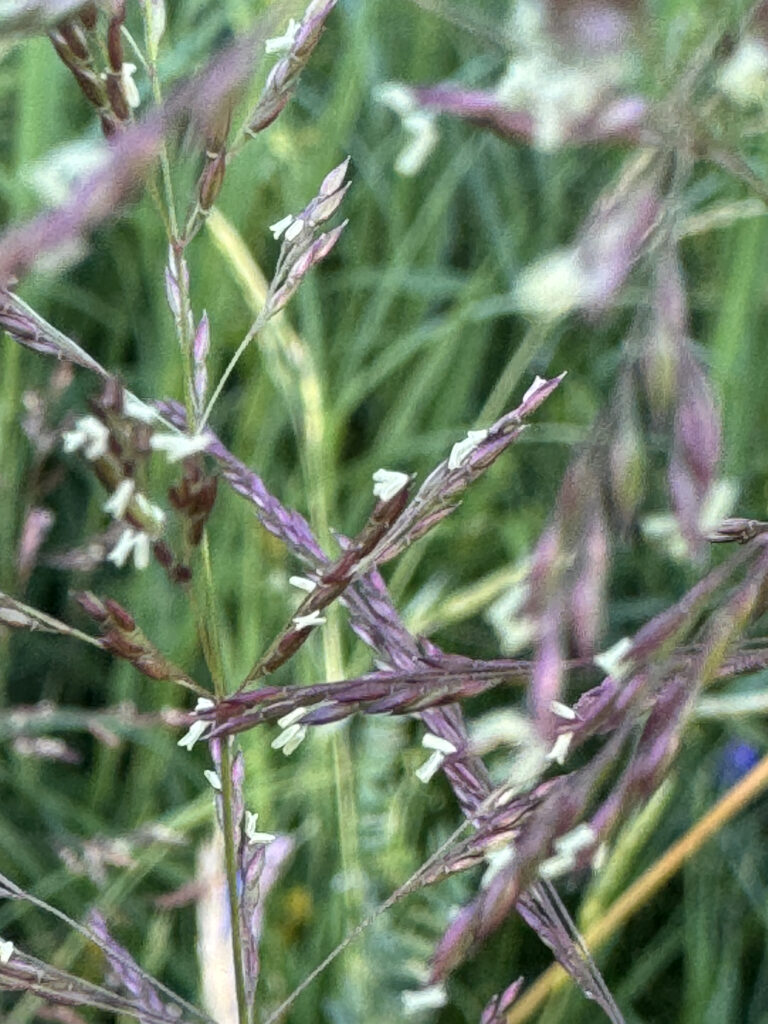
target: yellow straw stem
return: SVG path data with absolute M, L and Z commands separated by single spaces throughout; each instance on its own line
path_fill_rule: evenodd
M 737 783 L 683 836 L 676 842 L 619 897 L 614 901 L 599 920 L 585 932 L 585 941 L 590 949 L 597 950 L 624 924 L 661 889 L 664 884 L 709 840 L 768 786 L 768 754 L 754 768 Z M 545 972 L 538 979 L 511 1008 L 506 1018 L 507 1024 L 521 1024 L 538 1011 L 550 994 L 561 988 L 568 979 L 568 974 L 556 963 Z

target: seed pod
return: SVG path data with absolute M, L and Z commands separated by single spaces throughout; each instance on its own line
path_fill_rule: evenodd
M 119 120 L 125 122 L 131 120 L 131 110 L 124 93 L 121 75 L 107 72 L 106 83 L 106 92 L 113 112 Z
M 81 90 L 86 98 L 92 105 L 98 109 L 103 108 L 106 104 L 106 99 L 103 84 L 99 78 L 92 72 L 84 69 L 78 66 L 72 66 L 71 70 Z
M 120 74 L 123 63 L 122 29 L 125 18 L 125 7 L 124 0 L 116 0 L 115 7 L 115 12 L 109 23 L 107 34 L 107 50 L 110 66 L 113 72 Z
M 66 42 L 72 54 L 78 59 L 85 62 L 91 61 L 86 38 L 81 28 L 75 22 L 65 22 L 59 25 L 58 30 L 63 38 Z
M 226 169 L 226 151 L 222 150 L 217 156 L 207 162 L 198 182 L 198 201 L 201 209 L 207 212 L 215 202 L 221 190 Z
M 86 31 L 91 31 L 96 27 L 98 15 L 98 9 L 95 3 L 86 3 L 80 10 L 78 15 L 81 23 Z

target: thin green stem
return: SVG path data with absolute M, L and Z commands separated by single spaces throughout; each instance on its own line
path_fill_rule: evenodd
M 232 768 L 231 741 L 227 740 L 221 744 L 221 767 L 220 771 L 223 817 L 225 860 L 231 928 L 231 937 L 238 1016 L 239 1024 L 251 1024 L 252 1018 L 251 1009 L 248 1005 L 246 994 L 240 921 L 240 909 L 237 890 L 237 852 L 235 846 L 235 825 L 232 811 L 234 800 L 232 781 Z
M 312 353 L 300 338 L 293 362 L 297 373 L 297 383 L 302 415 L 303 447 L 303 468 L 309 494 L 310 518 L 316 534 L 326 550 L 331 542 L 330 517 L 330 496 L 333 492 L 335 477 L 335 448 L 329 426 L 329 414 L 325 407 L 322 383 Z M 343 875 L 349 879 L 354 878 L 360 866 L 356 798 L 353 782 L 354 776 L 348 730 L 332 733 L 331 743 L 339 848 Z M 343 649 L 338 606 L 327 609 L 327 621 L 322 630 L 325 678 L 344 679 Z M 359 1014 L 365 1016 L 364 991 L 365 965 L 360 955 L 356 953 L 350 966 L 359 983 L 355 986 L 360 995 Z M 344 889 L 345 909 L 350 916 L 360 915 L 361 903 L 354 884 Z
M 237 851 L 235 845 L 234 798 L 233 794 L 231 740 L 221 743 L 220 766 L 225 862 L 230 916 L 232 956 L 239 1024 L 251 1024 L 252 1016 L 246 993 L 237 880 Z M 174 191 L 167 148 L 163 145 L 160 156 L 161 177 L 169 228 L 172 269 L 179 290 L 180 306 L 177 327 L 183 362 L 185 400 L 188 426 L 193 433 L 198 430 L 193 384 L 194 375 L 191 303 L 184 264 L 185 239 L 179 237 Z M 198 634 L 217 698 L 221 699 L 226 694 L 225 677 L 208 532 L 203 531 L 200 547 L 199 565 L 203 571 L 194 573 L 195 606 Z M 158 106 L 162 104 L 162 96 L 153 50 L 149 37 L 149 18 L 145 7 L 145 43 L 147 51 L 146 65 L 155 102 Z
M 221 376 L 207 405 L 197 429 L 201 432 L 207 424 L 214 406 L 221 394 L 226 383 L 239 360 L 251 342 L 262 329 L 268 320 L 263 309 L 242 340 Z
M 21 458 L 16 445 L 16 433 L 11 427 L 18 415 L 21 401 L 20 372 L 20 349 L 18 345 L 5 345 L 2 354 L 2 385 L 0 391 L 0 437 L 4 438 L 0 460 L 0 494 L 5 512 L 0 523 L 0 587 L 11 587 L 15 582 L 14 560 L 15 558 L 17 521 L 10 511 L 13 507 L 12 497 L 19 482 L 19 469 Z M 0 707 L 6 703 L 9 637 L 7 632 L 0 640 Z

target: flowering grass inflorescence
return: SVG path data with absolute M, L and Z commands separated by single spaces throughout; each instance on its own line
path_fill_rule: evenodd
M 390 459 L 373 473 L 361 525 L 351 538 L 330 526 L 322 481 L 309 519 L 282 499 L 280 479 L 269 484 L 231 449 L 225 408 L 238 402 L 238 373 L 249 347 L 283 328 L 286 305 L 336 249 L 349 220 L 325 227 L 341 211 L 358 176 L 349 156 L 322 172 L 306 195 L 268 228 L 279 250 L 259 308 L 222 369 L 217 313 L 198 307 L 194 249 L 240 159 L 286 109 L 336 3 L 315 0 L 272 39 L 261 30 L 233 45 L 165 100 L 159 71 L 167 16 L 161 0 L 144 0 L 142 44 L 129 32 L 126 4 L 39 5 L 48 36 L 108 138 L 102 162 L 60 205 L 0 236 L 0 324 L 12 342 L 71 367 L 43 392 L 27 392 L 24 430 L 38 458 L 19 544 L 17 582 L 23 588 L 38 564 L 74 571 L 150 572 L 188 610 L 198 637 L 197 655 L 182 668 L 153 637 L 153 624 L 113 597 L 80 588 L 75 599 L 99 633 L 83 631 L 9 593 L 0 592 L 0 628 L 59 634 L 108 653 L 150 680 L 178 685 L 197 698 L 193 710 L 89 712 L 78 721 L 107 746 L 115 733 L 183 727 L 177 747 L 210 755 L 201 775 L 212 792 L 220 838 L 218 888 L 226 891 L 229 1013 L 240 1024 L 282 1018 L 306 986 L 359 934 L 356 930 L 296 987 L 259 999 L 267 894 L 310 835 L 272 833 L 268 814 L 247 805 L 247 751 L 234 737 L 262 726 L 253 742 L 291 758 L 314 732 L 356 716 L 410 717 L 422 730 L 412 778 L 435 791 L 443 775 L 463 816 L 458 828 L 379 909 L 451 878 L 463 879 L 462 906 L 442 926 L 419 987 L 401 990 L 405 1014 L 435 1011 L 451 1002 L 451 977 L 516 911 L 580 987 L 614 1023 L 625 1019 L 555 888 L 563 879 L 596 870 L 627 822 L 663 788 L 705 687 L 768 669 L 768 645 L 746 635 L 768 605 L 768 524 L 726 514 L 736 489 L 720 475 L 723 440 L 718 406 L 702 354 L 691 338 L 684 273 L 685 197 L 698 161 L 733 172 L 751 187 L 754 176 L 695 115 L 758 100 L 768 67 L 763 4 L 698 43 L 664 97 L 643 96 L 631 40 L 641 16 L 628 5 L 536 4 L 523 0 L 516 7 L 517 54 L 494 88 L 388 86 L 377 97 L 402 116 L 410 142 L 396 169 L 414 176 L 438 143 L 437 116 L 454 117 L 549 154 L 570 146 L 623 144 L 618 172 L 567 243 L 530 262 L 508 291 L 513 310 L 530 319 L 531 361 L 544 373 L 543 342 L 571 314 L 593 324 L 640 292 L 616 368 L 612 392 L 564 474 L 514 598 L 505 607 L 519 651 L 499 659 L 449 652 L 407 625 L 380 570 L 441 528 L 473 485 L 504 462 L 570 384 L 565 372 L 534 376 L 515 406 L 455 435 L 423 482 Z M 60 271 L 86 250 L 92 232 L 144 186 L 166 235 L 162 274 L 183 401 L 150 392 L 139 398 L 108 368 L 16 294 L 22 280 L 55 255 Z M 239 675 L 228 647 L 210 534 L 221 529 L 224 488 L 240 496 L 284 555 L 297 602 Z M 0 938 L 0 986 L 75 1012 L 90 1007 L 158 1024 L 210 1018 L 151 978 L 111 936 L 104 914 L 94 909 L 78 935 L 102 949 L 109 974 L 103 986 L 35 957 L 9 938 Z M 678 558 L 697 570 L 676 600 L 605 649 L 613 555 L 641 530 L 650 485 L 651 432 L 665 464 L 669 506 L 662 532 Z M 101 529 L 81 547 L 45 554 L 55 515 L 45 504 L 58 485 L 45 466 L 55 458 L 101 485 Z M 323 426 L 313 361 L 303 356 L 298 408 L 308 458 Z M 482 1024 L 506 1020 L 523 988 L 519 978 L 495 995 L 483 994 Z M 72 366 L 99 383 L 84 406 L 58 420 L 57 405 L 72 385 Z M 339 610 L 375 668 L 344 672 Z M 350 748 L 333 746 L 342 843 L 354 818 L 340 765 Z M 0 875 L 0 896 L 66 918 L 35 895 Z M 324 677 L 311 680 L 296 666 L 317 637 L 324 644 Z M 276 59 L 254 105 L 247 96 L 253 63 L 262 53 Z M 96 843 L 68 864 L 112 865 L 115 848 Z M 76 763 L 78 752 L 51 743 L 26 747 L 35 756 Z M 467 701 L 496 690 L 497 711 L 466 720 Z M 703 568 L 710 544 L 742 545 L 712 568 Z M 21 734 L 46 718 L 42 707 L 18 711 Z M 132 835 L 123 848 L 130 862 L 142 840 Z M 526 703 L 510 710 L 512 689 L 524 691 Z M 240 276 L 253 279 L 246 259 L 239 258 Z M 124 60 L 129 45 L 141 66 Z M 174 479 L 161 498 L 160 479 Z

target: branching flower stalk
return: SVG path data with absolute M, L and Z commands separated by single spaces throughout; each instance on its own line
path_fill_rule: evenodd
M 85 590 L 77 600 L 101 631 L 95 638 L 0 593 L 0 625 L 77 638 L 128 662 L 147 678 L 180 686 L 199 698 L 195 711 L 161 715 L 161 721 L 190 726 L 178 745 L 190 749 L 204 736 L 216 770 L 208 769 L 223 839 L 238 1022 L 252 1024 L 265 892 L 291 839 L 259 831 L 244 799 L 244 758 L 234 751 L 233 733 L 275 721 L 281 730 L 270 745 L 290 756 L 310 728 L 361 714 L 411 715 L 422 723 L 425 757 L 414 775 L 425 786 L 442 771 L 465 818 L 450 840 L 382 906 L 438 880 L 484 864 L 484 878 L 436 943 L 427 987 L 403 1000 L 411 1010 L 440 1007 L 448 977 L 515 909 L 612 1022 L 622 1015 L 553 885 L 563 874 L 588 869 L 625 818 L 663 784 L 704 686 L 767 666 L 766 641 L 743 639 L 768 605 L 768 549 L 763 521 L 723 511 L 728 488 L 717 476 L 721 439 L 719 415 L 703 362 L 689 336 L 679 217 L 698 155 L 713 161 L 718 150 L 697 122 L 752 89 L 716 48 L 720 28 L 698 47 L 667 99 L 655 104 L 635 89 L 625 45 L 634 15 L 624 9 L 558 18 L 557 5 L 542 4 L 539 20 L 519 23 L 519 53 L 493 91 L 446 85 L 384 92 L 413 138 L 397 166 L 412 175 L 437 141 L 435 114 L 441 112 L 545 150 L 617 139 L 637 145 L 569 243 L 523 270 L 512 292 L 517 311 L 535 320 L 524 355 L 530 356 L 553 325 L 573 313 L 595 317 L 612 308 L 629 279 L 647 282 L 649 303 L 639 311 L 625 344 L 613 400 L 564 476 L 553 514 L 542 530 L 511 625 L 534 648 L 531 658 L 474 659 L 448 653 L 405 628 L 379 570 L 451 515 L 462 494 L 520 437 L 528 417 L 560 386 L 564 375 L 536 377 L 517 408 L 455 442 L 413 495 L 409 474 L 380 468 L 373 474 L 375 507 L 354 538 L 330 531 L 323 484 L 312 525 L 283 502 L 209 430 L 213 414 L 243 351 L 291 298 L 310 269 L 330 254 L 346 224 L 318 233 L 345 200 L 348 159 L 326 174 L 310 203 L 271 226 L 281 250 L 263 304 L 209 396 L 207 375 L 212 325 L 206 313 L 195 319 L 186 258 L 189 245 L 217 200 L 229 160 L 283 110 L 332 10 L 334 0 L 312 0 L 301 19 L 265 48 L 280 55 L 255 106 L 229 141 L 234 95 L 250 69 L 253 45 L 233 50 L 164 105 L 156 66 L 165 17 L 159 0 L 144 0 L 146 66 L 157 108 L 142 124 L 133 124 L 131 80 L 123 56 L 125 5 L 116 2 L 103 19 L 94 9 L 62 10 L 50 37 L 112 141 L 104 165 L 60 206 L 0 238 L 0 323 L 18 344 L 96 373 L 105 388 L 88 415 L 52 429 L 68 457 L 78 458 L 109 492 L 102 509 L 114 519 L 89 558 L 145 568 L 152 553 L 172 584 L 188 588 L 213 695 L 163 653 L 123 605 Z M 181 354 L 184 402 L 139 403 L 99 363 L 14 295 L 15 281 L 47 255 L 84 239 L 159 164 L 169 249 L 165 285 Z M 224 659 L 206 523 L 218 492 L 212 464 L 307 574 L 291 578 L 303 595 L 293 614 L 235 689 Z M 667 487 L 672 513 L 665 527 L 682 557 L 703 556 L 709 543 L 742 545 L 669 607 L 608 650 L 596 654 L 604 627 L 613 533 L 635 531 L 645 493 L 643 419 L 668 442 Z M 0 938 L 0 983 L 78 1007 L 89 1005 L 164 1024 L 173 1016 L 153 981 L 140 971 L 96 916 L 86 937 L 100 942 L 125 998 L 39 963 Z M 184 565 L 176 559 L 164 531 L 166 514 L 136 487 L 153 452 L 182 463 L 182 477 L 168 494 L 184 535 Z M 200 176 L 180 222 L 170 154 L 177 123 L 189 116 L 202 143 Z M 318 628 L 323 632 L 326 678 L 312 685 L 270 686 L 264 679 L 287 663 Z M 501 722 L 465 722 L 463 701 L 491 689 L 528 683 L 528 714 L 506 708 Z M 344 680 L 338 629 L 323 629 L 338 604 L 375 658 L 376 670 Z M 499 1024 L 521 987 L 517 979 L 487 1003 L 483 1024 Z M 506 777 L 494 783 L 485 756 L 499 744 L 515 748 Z M 29 516 L 25 573 L 43 545 L 45 518 Z M 87 34 L 106 24 L 106 71 L 100 79 Z M 562 700 L 567 680 L 600 670 L 599 682 L 582 690 L 572 706 Z M 352 788 L 342 791 L 342 765 L 335 757 L 340 821 Z M 277 1008 L 275 1020 L 346 941 Z M 39 728 L 39 714 L 28 708 L 15 730 Z M 0 897 L 26 898 L 12 883 L 0 879 Z M 349 866 L 352 840 L 342 834 L 342 866 Z M 67 551 L 58 564 L 73 565 L 82 554 Z M 669 138 L 669 121 L 682 125 L 678 138 Z M 323 451 L 303 438 L 313 461 Z
M 189 292 L 189 277 L 184 255 L 185 241 L 179 238 L 174 193 L 167 151 L 164 147 L 160 155 L 170 233 L 168 271 L 176 287 L 173 294 L 178 296 L 178 314 L 174 316 L 182 358 L 187 415 L 193 434 L 197 432 L 197 406 L 195 394 L 191 299 Z M 237 857 L 234 838 L 231 741 L 223 740 L 220 751 L 224 853 L 231 927 L 232 958 L 239 1024 L 251 1024 L 253 1008 L 248 1002 L 241 934 Z M 193 608 L 204 657 L 212 679 L 216 697 L 221 699 L 227 692 L 220 636 L 219 615 L 207 530 L 204 524 L 200 540 L 200 563 L 203 573 L 193 575 L 195 597 Z M 157 45 L 152 43 L 151 6 L 145 6 L 145 26 L 152 85 L 156 103 L 161 105 L 162 97 L 152 51 Z M 192 554 L 188 543 L 188 557 Z
M 173 188 L 167 151 L 164 146 L 160 155 L 170 234 L 167 276 L 169 298 L 178 334 L 184 369 L 187 423 L 193 435 L 202 434 L 215 404 L 239 358 L 267 320 L 284 306 L 306 272 L 330 252 L 345 225 L 314 240 L 314 229 L 334 213 L 346 192 L 343 182 L 348 164 L 348 160 L 324 179 L 318 197 L 284 229 L 286 235 L 265 305 L 221 377 L 204 411 L 199 414 L 204 392 L 197 382 L 204 379 L 194 367 L 206 357 L 197 344 L 193 348 L 191 299 L 184 250 L 196 229 L 195 213 L 189 223 L 183 239 L 179 237 Z M 231 742 L 225 739 L 219 752 L 225 856 L 239 1024 L 248 1024 L 253 1007 L 247 996 L 237 892 L 237 853 L 234 843 Z M 220 700 L 226 694 L 226 687 L 218 620 L 218 611 L 207 530 L 203 524 L 199 545 L 202 579 L 194 573 L 194 588 L 198 595 L 196 617 L 204 654 L 214 685 L 214 692 Z M 224 128 L 217 128 L 212 161 L 201 180 L 196 210 L 201 214 L 209 209 L 220 187 L 226 163 L 225 144 L 229 121 L 225 114 Z M 148 66 L 156 104 L 163 102 L 156 67 L 158 33 L 153 25 L 151 4 L 146 4 L 144 13 Z M 319 14 L 310 9 L 312 33 L 306 41 L 302 37 L 301 54 L 305 62 L 313 50 L 325 19 L 334 4 L 329 2 Z

